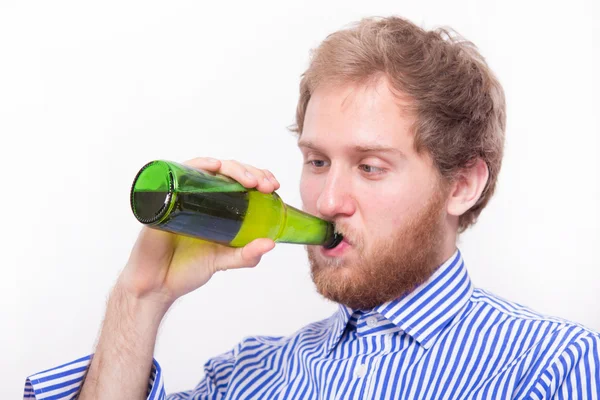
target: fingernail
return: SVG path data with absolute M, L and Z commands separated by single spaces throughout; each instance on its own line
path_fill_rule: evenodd
M 207 157 L 206 160 L 211 163 L 217 163 L 218 161 L 219 160 L 209 157 Z
M 255 176 L 250 173 L 249 171 L 245 171 L 246 178 L 247 176 L 250 179 L 255 179 Z

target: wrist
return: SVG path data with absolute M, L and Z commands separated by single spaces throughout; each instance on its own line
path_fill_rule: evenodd
M 128 293 L 118 284 L 113 289 L 110 295 L 100 337 L 95 351 L 89 371 L 86 375 L 80 398 L 92 399 L 119 399 L 146 398 L 148 381 L 152 368 L 152 360 L 159 326 L 168 308 L 166 304 L 151 297 L 139 298 Z
M 120 317 L 122 322 L 129 321 L 133 327 L 137 327 L 145 331 L 149 329 L 157 331 L 160 323 L 173 302 L 166 296 L 156 293 L 140 295 L 135 294 L 129 291 L 121 284 L 117 283 L 113 290 L 109 299 L 108 309 Z

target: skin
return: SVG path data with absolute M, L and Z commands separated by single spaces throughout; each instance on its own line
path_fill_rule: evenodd
M 388 88 L 387 80 L 381 79 L 368 85 L 323 86 L 314 91 L 306 111 L 303 132 L 298 142 L 304 161 L 300 185 L 304 210 L 334 222 L 348 242 L 347 249 L 333 255 L 314 247 L 307 248 L 317 290 L 326 297 L 354 308 L 370 308 L 405 294 L 426 280 L 440 264 L 454 254 L 458 222 L 457 209 L 462 210 L 470 201 L 465 195 L 476 198 L 479 186 L 468 189 L 459 179 L 454 186 L 442 179 L 428 153 L 416 153 L 411 127 L 415 119 L 401 111 L 399 101 Z M 478 172 L 487 178 L 485 168 Z
M 131 252 L 128 261 L 110 295 L 102 327 L 94 355 L 80 392 L 78 399 L 145 399 L 158 329 L 170 306 L 180 297 L 202 286 L 218 271 L 256 266 L 263 255 L 274 248 L 275 244 L 271 239 L 258 239 L 241 248 L 231 248 L 200 240 L 181 237 L 173 234 L 143 227 Z M 209 158 L 197 158 L 184 163 L 189 166 L 230 176 L 249 188 L 255 188 L 264 193 L 270 193 L 279 188 L 279 184 L 271 172 L 230 160 L 222 161 Z
M 458 217 L 472 206 L 480 196 L 488 176 L 486 164 L 478 159 L 471 168 L 459 172 L 454 182 L 441 182 L 429 155 L 414 152 L 409 126 L 412 120 L 398 111 L 398 100 L 389 92 L 386 81 L 382 79 L 370 86 L 350 85 L 317 88 L 309 103 L 304 130 L 298 143 L 306 161 L 302 172 L 301 191 L 304 209 L 335 223 L 348 239 L 345 250 L 338 256 L 328 256 L 313 250 L 316 262 L 325 268 L 325 282 L 341 278 L 361 278 L 359 266 L 375 254 L 380 244 L 419 221 L 429 221 L 437 241 L 435 262 L 441 262 L 454 252 L 457 233 Z M 274 248 L 275 244 L 271 239 L 258 239 L 241 248 L 231 248 L 195 239 L 184 238 L 165 232 L 143 228 L 132 250 L 128 261 L 110 295 L 102 328 L 94 356 L 78 399 L 145 399 L 158 327 L 170 306 L 180 297 L 202 286 L 218 271 L 256 266 L 263 255 Z M 227 175 L 249 188 L 255 187 L 261 192 L 270 193 L 280 187 L 272 172 L 231 160 L 223 161 L 206 158 L 198 158 L 185 163 L 190 166 Z M 394 151 L 373 150 L 364 152 L 356 150 L 356 145 L 369 146 L 374 144 L 389 147 Z M 444 196 L 439 196 L 442 183 Z M 419 219 L 427 214 L 430 219 Z

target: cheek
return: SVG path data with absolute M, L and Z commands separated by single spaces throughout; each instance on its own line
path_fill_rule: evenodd
M 318 188 L 318 183 L 313 179 L 306 178 L 305 176 L 302 176 L 300 180 L 300 192 L 303 208 L 306 212 L 315 213 L 317 201 L 319 193 Z
M 420 199 L 412 191 L 407 188 L 403 189 L 398 185 L 389 185 L 386 190 L 382 190 L 375 194 L 371 192 L 363 191 L 360 198 L 361 210 L 365 222 L 374 236 L 379 237 L 388 235 L 396 231 L 399 227 L 403 226 L 413 213 L 415 208 L 418 208 Z

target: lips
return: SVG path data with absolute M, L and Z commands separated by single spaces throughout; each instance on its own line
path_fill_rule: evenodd
M 349 242 L 345 237 L 336 247 L 329 249 L 322 247 L 320 248 L 322 255 L 323 255 L 327 257 L 336 257 L 340 256 L 346 252 L 351 248 L 351 244 Z

